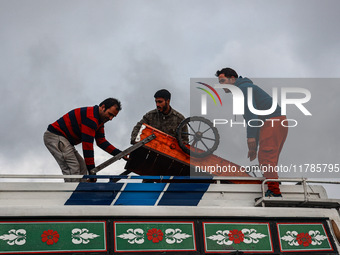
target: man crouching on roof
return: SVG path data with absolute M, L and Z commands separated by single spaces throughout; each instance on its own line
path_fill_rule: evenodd
M 176 130 L 179 124 L 185 119 L 183 115 L 177 111 L 173 109 L 170 105 L 171 94 L 167 89 L 162 89 L 157 91 L 154 96 L 156 105 L 156 109 L 152 110 L 145 114 L 141 120 L 137 123 L 133 130 L 131 134 L 131 144 L 134 144 L 139 131 L 143 123 L 147 124 L 159 130 L 172 136 L 176 137 Z M 183 135 L 182 138 L 184 142 L 188 142 L 188 138 L 187 135 Z M 184 133 L 187 133 L 187 128 L 185 125 L 184 129 Z
M 97 144 L 102 149 L 114 156 L 121 152 L 106 140 L 104 130 L 104 124 L 116 117 L 121 109 L 121 102 L 113 98 L 108 98 L 98 105 L 79 108 L 72 110 L 53 123 L 48 126 L 47 130 L 44 134 L 44 143 L 59 165 L 64 175 L 86 175 L 91 169 L 95 168 L 93 143 L 95 139 Z M 74 146 L 81 143 L 82 145 L 84 160 L 77 151 Z M 68 178 L 64 182 L 78 182 L 82 179 Z M 97 179 L 90 179 L 91 182 L 95 182 Z M 124 157 L 125 161 L 128 157 Z

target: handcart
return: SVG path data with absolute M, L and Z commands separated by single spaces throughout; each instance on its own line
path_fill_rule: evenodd
M 129 154 L 129 159 L 125 166 L 125 171 L 123 175 L 133 172 L 139 175 L 164 176 L 216 176 L 239 177 L 251 177 L 246 171 L 242 171 L 240 166 L 230 161 L 213 154 L 217 148 L 220 141 L 218 131 L 208 119 L 195 116 L 187 118 L 181 122 L 177 129 L 177 135 L 174 137 L 163 132 L 146 124 L 142 125 L 135 141 L 136 143 L 129 148 L 95 168 L 90 173 L 94 174 L 115 161 Z M 230 182 L 237 183 L 258 183 L 258 181 L 240 180 Z M 188 142 L 184 141 L 185 135 Z

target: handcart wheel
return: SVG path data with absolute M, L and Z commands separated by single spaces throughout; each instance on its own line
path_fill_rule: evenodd
M 218 147 L 220 138 L 217 128 L 214 127 L 212 122 L 205 118 L 197 116 L 193 116 L 185 119 L 181 122 L 177 128 L 176 133 L 176 137 L 178 141 L 180 148 L 186 153 L 193 157 L 202 158 L 207 156 L 213 153 Z M 184 141 L 184 137 L 188 137 L 188 142 Z

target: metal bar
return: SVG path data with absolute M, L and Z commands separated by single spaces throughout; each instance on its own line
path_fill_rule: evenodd
M 108 166 L 125 156 L 142 146 L 154 139 L 156 138 L 155 134 L 152 134 L 141 141 L 133 145 L 125 150 L 121 152 L 115 156 L 109 159 L 98 166 L 94 168 L 90 171 L 90 174 L 95 174 L 103 169 Z
M 262 193 L 262 197 L 265 197 L 265 190 L 264 186 L 268 179 L 267 179 L 263 181 L 261 185 Z
M 265 179 L 264 182 L 270 181 L 271 182 L 301 182 L 305 181 L 309 183 L 321 183 L 336 184 L 340 184 L 340 181 L 330 181 L 314 180 L 310 180 L 303 178 L 280 178 L 276 179 Z
M 303 183 L 304 195 L 305 204 L 307 202 L 308 200 L 307 194 L 308 196 L 307 189 L 307 183 L 305 178 L 302 183 Z
M 61 179 L 78 178 L 82 178 L 85 176 L 81 175 L 0 175 L 0 178 L 6 179 L 4 178 L 15 179 L 51 179 Z
M 290 178 L 292 179 L 284 178 L 280 178 L 276 179 L 267 179 L 263 180 L 263 181 L 261 185 L 262 191 L 262 195 L 265 196 L 264 186 L 266 182 L 299 182 L 316 183 L 333 184 L 340 184 L 340 181 L 330 181 L 312 180 L 308 180 L 304 178 Z
M 262 182 L 261 186 L 262 192 L 262 197 L 265 197 L 265 189 L 264 187 L 266 182 L 302 182 L 304 191 L 304 199 L 306 203 L 308 200 L 307 183 L 315 183 L 334 184 L 340 184 L 340 181 L 330 181 L 312 180 L 308 180 L 305 178 L 294 178 L 290 179 L 284 178 L 281 178 L 277 179 L 266 179 Z M 262 206 L 264 206 L 264 203 L 262 203 Z
M 186 179 L 200 180 L 198 179 L 207 180 L 238 180 L 242 181 L 251 180 L 263 181 L 261 185 L 264 189 L 264 185 L 267 181 L 274 182 L 303 182 L 304 180 L 308 183 L 315 183 L 336 184 L 340 184 L 340 181 L 334 181 L 310 180 L 302 178 L 292 178 L 266 179 L 262 177 L 238 177 L 214 176 L 213 179 L 209 178 L 190 176 L 181 176 L 181 178 Z M 25 179 L 29 178 L 36 179 L 50 179 L 85 178 L 96 178 L 100 179 L 121 178 L 128 178 L 128 176 L 116 175 L 100 175 L 96 176 L 84 175 L 86 176 L 80 175 L 20 175 L 7 174 L 3 175 L 0 175 L 0 179 Z M 163 178 L 166 176 L 135 176 L 133 177 L 139 179 L 144 179 L 145 177 L 152 178 Z
M 119 175 L 100 175 L 96 176 L 84 175 L 86 176 L 80 175 L 14 175 L 9 174 L 5 175 L 0 175 L 0 179 L 11 178 L 15 179 L 16 178 L 33 178 L 42 179 L 46 178 L 47 179 L 51 179 L 84 178 L 94 178 L 103 179 L 118 178 L 122 178 L 126 177 L 127 178 L 129 176 Z M 226 176 L 221 177 L 217 176 L 213 178 L 209 178 L 190 176 L 181 176 L 181 178 L 186 179 L 201 180 L 199 179 L 206 180 L 236 180 L 245 181 L 249 180 L 258 181 L 262 181 L 265 179 L 262 177 L 257 177 L 259 178 L 251 177 L 224 177 Z M 149 179 L 151 178 L 158 179 L 163 178 L 169 176 L 139 176 L 137 175 L 133 177 L 143 179 L 146 177 Z

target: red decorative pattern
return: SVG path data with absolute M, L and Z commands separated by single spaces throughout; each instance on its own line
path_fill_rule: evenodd
M 228 233 L 229 239 L 229 240 L 235 242 L 233 243 L 238 244 L 244 241 L 244 234 L 240 231 L 236 229 L 233 230 L 232 230 Z
M 48 246 L 49 245 L 52 245 L 58 242 L 59 238 L 59 235 L 57 231 L 49 230 L 46 231 L 45 230 L 41 236 L 42 238 L 42 242 L 46 242 Z
M 303 245 L 305 247 L 309 246 L 312 242 L 312 240 L 311 236 L 307 233 L 301 233 L 297 235 L 296 239 L 299 245 Z
M 148 230 L 147 235 L 148 240 L 152 241 L 154 243 L 158 243 L 163 240 L 163 233 L 159 228 L 159 230 L 155 228 L 151 228 L 153 229 Z

